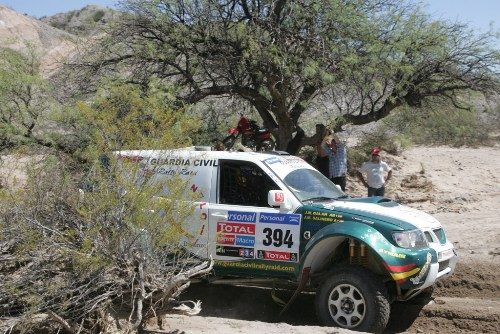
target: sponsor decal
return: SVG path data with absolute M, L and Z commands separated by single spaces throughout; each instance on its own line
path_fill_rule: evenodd
M 300 225 L 300 221 L 301 215 L 299 214 L 292 214 L 270 213 L 266 213 L 262 212 L 264 213 L 260 213 L 259 220 L 260 223 L 284 224 L 293 225 Z
M 251 248 L 232 247 L 230 246 L 216 246 L 216 255 L 221 256 L 232 257 L 253 258 L 254 258 L 254 250 Z
M 412 278 L 410 278 L 410 281 L 415 285 L 422 283 L 421 280 L 427 272 L 430 266 L 431 260 L 432 258 L 431 253 L 427 253 L 427 256 L 426 261 L 424 265 L 421 269 L 419 274 L 416 276 Z
M 309 220 L 314 222 L 335 223 L 341 223 L 345 220 L 343 220 L 343 216 L 339 214 L 329 212 L 313 211 L 307 211 L 307 209 L 304 213 L 304 220 Z
M 271 264 L 264 263 L 260 262 L 248 261 L 249 260 L 243 261 L 223 261 L 217 260 L 219 261 L 215 261 L 215 265 L 225 268 L 234 268 L 245 269 L 256 270 L 273 271 L 290 272 L 294 272 L 295 268 L 293 265 Z
M 380 247 L 379 252 L 387 255 L 390 256 L 402 259 L 404 259 L 406 258 L 406 254 L 398 253 L 390 251 L 381 248 Z
M 254 249 L 252 248 L 240 248 L 239 251 L 239 256 L 243 258 L 254 258 Z
M 232 211 L 228 211 L 228 218 L 227 220 L 231 222 L 254 223 L 256 222 L 256 212 L 248 212 Z
M 297 258 L 297 253 L 284 252 L 272 251 L 258 250 L 257 254 L 257 258 L 260 259 L 270 260 L 277 261 L 289 261 L 296 262 L 298 257 Z
M 275 194 L 275 202 L 280 203 L 284 202 L 284 193 L 282 192 L 278 192 L 276 193 Z
M 217 236 L 217 244 L 228 245 L 234 245 L 235 243 L 235 237 L 236 236 L 232 235 L 221 234 Z
M 217 167 L 218 165 L 216 159 L 196 159 L 192 160 L 181 158 L 151 158 L 147 161 L 152 165 L 159 165 L 182 166 L 190 166 L 211 167 Z
M 217 232 L 232 234 L 251 235 L 255 235 L 255 224 L 241 223 L 240 223 L 218 222 L 217 225 Z
M 280 163 L 282 161 L 278 158 L 276 157 L 273 157 L 266 159 L 263 161 L 269 165 L 276 163 Z
M 181 242 L 181 246 L 184 247 L 188 248 L 192 247 L 197 248 L 202 248 L 207 247 L 207 243 L 202 240 L 197 239 L 193 241 L 191 241 L 185 240 Z
M 255 237 L 251 236 L 236 236 L 235 238 L 235 242 L 234 244 L 238 246 L 249 246 L 253 247 L 255 244 Z
M 303 235 L 303 237 L 305 240 L 309 240 L 311 237 L 311 231 L 305 231 Z
M 139 162 L 143 160 L 145 158 L 141 156 L 132 156 L 120 155 L 119 153 L 118 158 L 119 159 L 129 162 Z
M 167 166 L 167 167 L 162 166 L 160 167 L 154 167 L 152 171 L 150 172 L 153 173 L 160 174 L 173 176 L 174 175 L 191 176 L 195 176 L 197 175 L 197 171 L 186 169 L 188 168 L 183 168 L 179 170 L 175 169 L 171 169 L 173 168 Z

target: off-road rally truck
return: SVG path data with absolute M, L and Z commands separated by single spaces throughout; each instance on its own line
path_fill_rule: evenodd
M 138 163 L 140 172 L 154 181 L 176 176 L 188 180 L 188 191 L 199 195 L 192 205 L 196 207 L 193 217 L 185 225 L 186 234 L 181 245 L 198 258 L 214 259 L 214 277 L 222 279 L 230 278 L 283 280 L 293 284 L 296 294 L 306 290 L 316 291 L 315 305 L 318 317 L 323 324 L 361 331 L 382 332 L 388 322 L 391 302 L 408 300 L 432 288 L 436 281 L 452 274 L 458 257 L 441 224 L 432 216 L 382 197 L 350 198 L 328 179 L 301 158 L 280 152 L 267 153 L 212 151 L 208 148 L 192 147 L 178 150 L 122 151 L 116 153 L 118 158 Z

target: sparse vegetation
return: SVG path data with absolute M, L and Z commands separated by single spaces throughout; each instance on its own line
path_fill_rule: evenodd
M 35 142 L 42 143 L 44 140 L 34 133 L 47 116 L 50 109 L 53 105 L 54 101 L 51 97 L 51 88 L 47 82 L 41 77 L 39 66 L 39 58 L 34 47 L 28 45 L 27 52 L 23 54 L 13 50 L 4 48 L 0 48 L 0 150 L 24 143 Z
M 80 130 L 75 134 L 87 143 L 77 155 L 90 163 L 80 166 L 61 154 L 49 155 L 30 168 L 28 180 L 24 187 L 2 190 L 0 205 L 0 270 L 3 276 L 0 282 L 0 316 L 13 316 L 12 330 L 20 332 L 36 332 L 47 326 L 53 331 L 62 330 L 68 333 L 99 333 L 112 331 L 118 324 L 123 332 L 137 333 L 149 318 L 161 316 L 178 305 L 176 299 L 189 285 L 190 277 L 211 271 L 210 263 L 200 263 L 180 248 L 179 239 L 190 237 L 183 231 L 183 224 L 193 213 L 194 205 L 177 201 L 188 188 L 183 184 L 190 180 L 172 179 L 163 183 L 149 183 L 149 176 L 139 173 L 137 164 L 117 159 L 112 151 L 129 148 L 159 147 L 163 148 L 176 147 L 190 142 L 189 134 L 197 125 L 180 110 L 169 106 L 166 94 L 153 89 L 147 94 L 141 93 L 138 88 L 128 85 L 104 86 L 92 104 L 80 103 L 75 110 L 81 117 L 70 118 Z M 199 304 L 193 303 L 194 311 L 199 310 Z M 79 196 L 78 187 L 86 190 Z
M 94 22 L 98 22 L 105 16 L 105 12 L 102 10 L 97 10 L 92 16 L 93 23 Z
M 479 113 L 476 108 L 462 109 L 446 106 L 439 105 L 423 110 L 417 114 L 407 107 L 387 119 L 381 130 L 382 133 L 391 133 L 395 136 L 405 138 L 409 141 L 416 144 L 435 144 L 457 146 L 473 146 L 483 144 L 487 144 L 490 142 L 489 133 L 493 129 L 492 125 L 496 122 L 493 117 L 488 116 L 489 124 L 480 120 Z

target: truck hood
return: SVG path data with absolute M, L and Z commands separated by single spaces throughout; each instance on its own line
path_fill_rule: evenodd
M 442 227 L 440 222 L 429 214 L 397 203 L 391 200 L 379 197 L 372 197 L 370 198 L 362 198 L 338 200 L 328 203 L 322 203 L 324 208 L 337 211 L 343 212 L 354 215 L 362 216 L 369 219 L 370 218 L 386 221 L 406 229 L 409 227 L 405 224 L 410 224 L 420 229 L 434 229 Z

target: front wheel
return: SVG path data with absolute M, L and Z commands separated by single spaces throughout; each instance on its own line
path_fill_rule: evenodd
M 275 149 L 276 145 L 275 141 L 271 138 L 261 142 L 261 143 L 257 145 L 256 150 L 257 151 L 271 151 Z
M 386 289 L 379 278 L 369 271 L 361 267 L 346 266 L 342 266 L 331 272 L 330 276 L 323 282 L 316 295 L 316 310 L 319 317 L 323 324 L 330 326 L 336 326 L 359 331 L 364 331 L 378 333 L 383 331 L 388 323 L 390 312 L 390 306 L 387 295 Z

